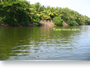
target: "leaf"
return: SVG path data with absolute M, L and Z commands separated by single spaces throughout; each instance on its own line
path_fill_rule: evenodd
M 10 10 L 7 10 L 7 12 L 10 12 Z

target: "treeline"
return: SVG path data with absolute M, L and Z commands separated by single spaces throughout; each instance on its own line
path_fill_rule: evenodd
M 47 6 L 46 8 L 45 6 L 40 4 L 41 3 L 30 4 L 28 1 L 24 0 L 0 0 L 0 23 L 3 23 L 8 24 L 12 26 L 15 26 L 22 25 L 26 26 L 30 23 L 35 25 L 39 25 L 40 20 L 48 20 L 46 19 L 51 20 L 53 20 L 56 25 L 62 25 L 63 21 L 64 21 L 68 24 L 72 26 L 81 25 L 90 24 L 90 18 L 86 16 L 84 16 L 75 11 L 72 10 L 67 8 L 53 7 Z

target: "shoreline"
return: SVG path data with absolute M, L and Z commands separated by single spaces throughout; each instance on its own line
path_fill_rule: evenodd
M 44 21 L 46 20 L 42 21 L 42 19 L 39 23 L 39 25 L 35 25 L 30 23 L 28 25 L 24 26 L 25 25 L 20 25 L 20 24 L 16 26 L 12 26 L 6 23 L 1 23 L 0 27 L 31 27 L 40 26 L 44 26 L 51 27 L 58 26 L 54 24 L 53 21 Z M 70 26 L 64 21 L 63 21 L 62 26 Z

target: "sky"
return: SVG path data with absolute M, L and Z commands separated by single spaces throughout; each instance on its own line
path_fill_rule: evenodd
M 37 2 L 38 2 L 42 5 L 49 6 L 58 7 L 62 7 L 63 8 L 67 7 L 75 11 L 76 11 L 81 14 L 84 15 L 88 16 L 90 19 L 90 0 L 26 0 L 28 1 L 32 4 L 36 3 Z

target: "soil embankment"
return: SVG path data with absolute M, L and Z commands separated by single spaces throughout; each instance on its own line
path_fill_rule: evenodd
M 64 20 L 62 24 L 64 26 L 69 26 Z
M 51 21 L 41 20 L 40 23 L 41 26 L 57 26 L 53 23 L 52 19 Z M 63 21 L 62 26 L 70 26 L 64 21 Z
M 51 21 L 47 20 L 49 21 L 43 20 L 40 21 L 40 26 L 57 26 L 53 23 L 52 19 Z

